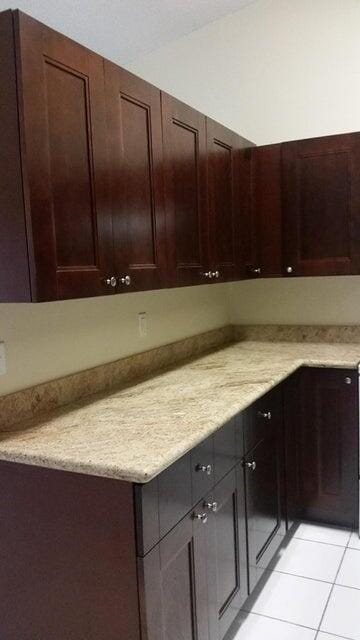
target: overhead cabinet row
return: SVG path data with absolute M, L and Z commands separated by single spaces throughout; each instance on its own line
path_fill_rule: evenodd
M 246 257 L 248 274 L 256 277 L 344 275 L 360 273 L 360 133 L 345 134 L 258 147 L 251 151 L 251 206 Z
M 0 123 L 4 143 L 0 152 L 1 179 L 0 212 L 2 230 L 0 244 L 0 300 L 42 301 L 99 295 L 126 290 L 140 290 L 237 278 L 240 274 L 239 223 L 241 217 L 240 168 L 240 149 L 251 143 L 115 65 L 21 13 L 8 11 L 0 14 L 0 78 L 1 88 Z

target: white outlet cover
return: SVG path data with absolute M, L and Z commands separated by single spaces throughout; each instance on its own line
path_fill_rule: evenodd
M 7 373 L 6 364 L 5 344 L 4 342 L 0 342 L 0 375 L 4 375 Z

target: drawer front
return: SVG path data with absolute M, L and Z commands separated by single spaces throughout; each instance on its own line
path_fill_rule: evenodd
M 260 441 L 267 437 L 268 433 L 281 418 L 282 404 L 282 395 L 280 387 L 276 387 L 256 402 L 244 412 L 244 438 L 245 454 L 255 447 Z
M 214 442 L 213 435 L 201 443 L 191 451 L 191 471 L 192 493 L 192 504 L 195 504 L 199 501 L 211 490 L 214 485 Z
M 159 516 L 160 536 L 161 538 L 169 532 L 185 515 L 192 508 L 191 481 L 191 456 L 190 453 L 184 456 L 159 475 Z
M 214 452 L 215 474 L 215 483 L 219 482 L 235 465 L 237 461 L 236 448 L 236 417 L 227 423 L 218 431 L 214 435 Z

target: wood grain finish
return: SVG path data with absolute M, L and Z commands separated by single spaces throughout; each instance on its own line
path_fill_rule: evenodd
M 358 508 L 358 465 L 359 453 L 358 430 L 359 419 L 358 410 L 358 376 L 353 370 L 340 370 L 304 369 L 301 374 L 300 385 L 297 389 L 301 399 L 300 432 L 298 436 L 299 452 L 299 466 L 301 493 L 301 515 L 310 519 L 345 526 L 357 526 Z
M 69 640 L 117 640 L 121 638 L 140 640 L 133 512 L 132 486 L 128 483 L 57 471 L 52 471 L 9 463 L 0 463 L 0 473 L 2 490 L 0 498 L 1 525 L 0 529 L 1 549 L 0 578 L 0 634 L 2 638 Z
M 192 285 L 209 282 L 203 275 L 209 268 L 208 244 L 209 240 L 207 205 L 206 150 L 206 131 L 205 116 L 162 92 L 162 105 L 165 175 L 165 195 L 170 278 L 174 285 Z
M 191 512 L 143 559 L 139 560 L 140 592 L 140 602 L 142 626 L 142 639 L 150 640 L 209 640 L 208 613 L 208 598 L 206 569 L 207 555 L 207 525 L 198 520 L 194 520 Z M 202 513 L 202 503 L 194 509 L 194 513 Z
M 155 289 L 165 285 L 167 276 L 164 199 L 163 188 L 163 166 L 161 104 L 160 91 L 146 82 L 112 63 L 105 61 L 105 71 L 108 127 L 108 138 L 111 166 L 111 192 L 114 234 L 115 270 L 119 278 L 130 275 L 131 283 L 129 287 L 119 284 L 119 291 Z
M 258 415 L 259 406 L 256 402 L 251 410 L 256 414 L 252 421 L 253 426 L 259 420 L 263 421 L 264 427 L 261 431 L 257 428 L 257 437 L 252 441 L 257 443 L 251 451 L 246 455 L 244 468 L 245 473 L 248 549 L 249 575 L 249 590 L 252 591 L 273 557 L 276 551 L 283 541 L 286 532 L 284 506 L 284 461 L 282 400 L 280 390 L 276 389 L 268 396 L 272 402 L 271 419 L 264 418 Z
M 360 265 L 360 181 L 359 177 L 360 155 L 360 134 L 356 133 L 294 142 L 283 145 L 284 209 L 284 244 L 285 266 L 292 266 L 294 275 L 327 275 L 359 273 Z
M 209 221 L 210 225 L 210 257 L 212 271 L 219 271 L 219 281 L 235 280 L 244 272 L 242 250 L 243 246 L 240 235 L 242 226 L 242 218 L 246 202 L 242 196 L 243 192 L 240 183 L 243 178 L 240 150 L 250 145 L 251 143 L 215 121 L 206 118 L 207 138 L 208 190 Z
M 1 133 L 0 156 L 0 216 L 1 222 L 0 245 L 0 302 L 28 302 L 31 298 L 27 245 L 25 225 L 20 154 L 20 144 L 18 122 L 15 54 L 12 11 L 0 12 L 0 127 Z
M 275 144 L 251 149 L 252 214 L 250 223 L 254 227 L 251 234 L 252 242 L 252 249 L 248 266 L 248 274 L 253 276 L 268 277 L 274 277 L 281 276 L 283 267 L 282 262 L 282 181 L 281 158 L 281 144 Z M 262 272 L 258 274 L 253 269 L 260 268 Z
M 15 12 L 15 25 L 18 47 L 18 72 L 21 95 L 21 122 L 23 173 L 25 177 L 26 212 L 31 244 L 30 261 L 33 300 L 41 301 L 105 294 L 109 291 L 102 280 L 112 273 L 112 237 L 111 218 L 108 200 L 108 174 L 103 66 L 102 58 L 21 13 Z

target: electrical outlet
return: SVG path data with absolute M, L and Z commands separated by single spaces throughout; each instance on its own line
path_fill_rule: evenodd
M 140 312 L 138 315 L 139 337 L 146 337 L 147 335 L 147 317 L 146 312 Z
M 4 342 L 0 342 L 0 375 L 4 375 L 7 373 L 6 364 L 5 345 L 5 343 Z

